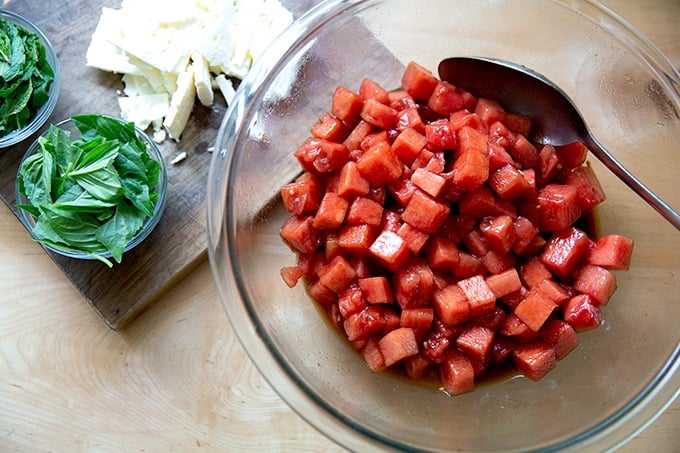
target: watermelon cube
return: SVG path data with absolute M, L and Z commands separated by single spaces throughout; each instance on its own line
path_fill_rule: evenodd
M 492 348 L 495 336 L 495 332 L 489 328 L 477 325 L 465 327 L 456 340 L 456 346 L 470 358 L 480 362 L 485 362 L 489 356 Z
M 533 332 L 538 332 L 545 322 L 558 307 L 556 303 L 536 288 L 532 288 L 514 310 L 515 315 L 527 325 Z
M 310 215 L 303 215 L 299 216 L 292 216 L 286 220 L 280 231 L 280 234 L 285 243 L 294 250 L 301 253 L 306 254 L 314 252 L 321 244 L 321 238 L 320 231 L 313 227 L 313 217 Z
M 414 62 L 410 62 L 403 73 L 401 82 L 403 87 L 415 100 L 426 101 L 429 99 L 438 83 L 438 78 L 430 71 L 424 67 Z
M 560 277 L 565 277 L 572 272 L 589 251 L 590 241 L 586 233 L 577 228 L 572 226 L 553 234 L 547 243 L 544 250 L 540 256 L 541 262 L 554 274 Z
M 436 315 L 442 322 L 448 325 L 455 325 L 464 323 L 470 319 L 470 304 L 464 292 L 456 285 L 449 285 L 434 292 L 433 299 L 433 304 Z
M 361 350 L 361 354 L 368 366 L 372 371 L 377 372 L 382 370 L 386 367 L 384 359 L 379 345 L 379 341 L 376 337 L 371 337 L 366 340 L 364 347 Z
M 589 250 L 584 261 L 585 263 L 600 266 L 612 270 L 626 270 L 629 268 L 633 247 L 633 241 L 626 237 L 616 234 L 611 234 L 599 238 Z
M 578 199 L 578 192 L 575 186 L 562 184 L 548 184 L 538 191 L 538 204 L 539 226 L 542 231 L 560 231 L 566 229 L 576 221 L 582 213 Z
M 395 272 L 393 277 L 394 297 L 401 309 L 410 307 L 429 306 L 434 289 L 434 276 L 432 271 L 425 261 L 417 260 L 413 260 L 401 267 Z
M 456 395 L 467 392 L 472 390 L 474 386 L 474 378 L 475 372 L 471 362 L 462 352 L 451 348 L 447 353 L 444 361 L 440 366 L 441 379 L 445 390 L 452 395 Z
M 362 294 L 366 301 L 372 304 L 381 303 L 392 303 L 394 299 L 391 289 L 389 280 L 383 276 L 372 276 L 374 277 L 359 278 L 358 283 Z
M 547 373 L 555 367 L 557 359 L 555 349 L 546 343 L 539 340 L 537 340 L 524 344 L 519 344 L 513 353 L 515 367 L 523 374 L 532 380 L 537 381 L 544 377 Z
M 598 305 L 605 305 L 617 287 L 616 277 L 612 272 L 602 267 L 593 265 L 584 265 L 578 271 L 575 277 L 573 284 L 574 289 L 579 292 L 590 295 Z
M 541 329 L 539 333 L 539 338 L 552 346 L 555 350 L 556 359 L 561 360 L 569 354 L 579 343 L 579 341 L 575 331 L 572 326 L 568 323 L 558 319 L 551 319 Z
M 418 354 L 419 348 L 413 328 L 404 327 L 400 327 L 391 331 L 382 337 L 379 341 L 379 347 L 383 357 L 385 366 L 388 367 L 409 357 Z
M 590 295 L 584 294 L 580 294 L 569 299 L 563 309 L 563 320 L 568 323 L 577 331 L 589 330 L 599 327 L 602 321 L 601 311 L 598 304 Z
M 457 282 L 457 286 L 461 289 L 463 293 L 469 302 L 470 306 L 470 315 L 473 317 L 489 313 L 494 310 L 496 297 L 489 287 L 485 279 L 482 275 L 475 275 L 475 276 L 464 279 Z

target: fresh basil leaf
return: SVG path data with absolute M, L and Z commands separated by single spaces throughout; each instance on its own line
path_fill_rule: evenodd
M 107 167 L 89 172 L 71 173 L 70 178 L 93 196 L 103 201 L 111 202 L 117 198 L 122 192 L 122 185 L 118 173 L 111 162 Z
M 90 216 L 85 214 L 67 213 L 67 216 L 51 207 L 40 207 L 41 214 L 36 223 L 33 230 L 37 237 L 65 245 L 78 250 L 92 252 L 102 252 L 106 250 L 96 239 L 96 231 L 100 225 Z
M 35 205 L 49 204 L 52 202 L 51 191 L 54 166 L 54 158 L 45 145 L 45 141 L 42 137 L 39 141 L 39 151 L 27 158 L 22 164 L 19 173 L 19 184 L 20 192 L 29 199 L 30 202 Z
M 78 185 L 74 185 L 57 199 L 52 206 L 54 210 L 63 211 L 67 211 L 82 212 L 94 214 L 100 211 L 105 212 L 117 204 L 110 202 L 106 202 L 94 197 L 88 192 Z
M 117 206 L 114 216 L 99 229 L 96 236 L 98 241 L 105 245 L 116 262 L 121 262 L 124 248 L 127 244 L 141 229 L 144 223 L 145 215 L 123 200 Z
M 123 186 L 125 198 L 129 200 L 134 206 L 148 216 L 153 216 L 154 202 L 155 200 L 149 190 L 149 186 L 135 179 L 129 178 L 123 178 L 121 181 Z
M 139 140 L 134 124 L 131 122 L 123 123 L 115 118 L 99 115 L 78 115 L 71 118 L 75 125 L 79 129 L 84 140 L 89 140 L 98 136 L 104 137 L 109 140 L 117 140 L 121 142 L 131 143 Z

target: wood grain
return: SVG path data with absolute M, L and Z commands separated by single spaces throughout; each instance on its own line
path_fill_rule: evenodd
M 161 221 L 149 238 L 139 246 L 124 255 L 123 263 L 110 269 L 99 262 L 71 259 L 46 251 L 88 301 L 109 327 L 116 330 L 125 326 L 206 257 L 205 212 L 205 188 L 210 160 L 208 149 L 214 145 L 218 129 L 226 109 L 222 98 L 217 96 L 215 105 L 208 109 L 197 103 L 180 143 L 168 140 L 159 146 L 168 167 L 168 192 L 166 208 Z M 61 3 L 60 8 L 45 8 L 42 3 L 26 0 L 13 0 L 9 6 L 13 10 L 32 20 L 48 37 L 54 46 L 58 55 L 62 74 L 61 91 L 57 106 L 48 123 L 59 121 L 75 114 L 87 113 L 120 114 L 116 98 L 122 87 L 121 76 L 86 67 L 85 53 L 101 13 L 101 6 L 118 7 L 120 2 L 101 0 L 69 0 Z M 7 205 L 15 210 L 15 183 L 17 167 L 32 138 L 0 153 L 0 196 Z M 181 151 L 187 152 L 188 158 L 179 165 L 171 165 L 170 161 Z
M 235 336 L 218 301 L 208 265 L 205 260 L 121 332 L 108 329 L 60 269 L 37 244 L 28 239 L 25 231 L 7 207 L 0 204 L 0 385 L 0 451 L 16 453 L 55 452 L 219 452 L 341 452 L 345 451 L 312 428 L 280 399 L 253 366 Z M 675 64 L 680 66 L 680 4 L 675 0 L 636 1 L 606 0 L 607 4 L 638 26 L 663 49 Z M 651 425 L 617 452 L 677 453 L 680 442 L 680 400 L 676 401 Z

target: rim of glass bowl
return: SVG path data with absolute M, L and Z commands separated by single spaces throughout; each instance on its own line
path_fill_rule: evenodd
M 146 143 L 149 156 L 159 163 L 160 167 L 158 183 L 156 187 L 159 196 L 154 207 L 153 215 L 145 220 L 142 229 L 125 245 L 123 253 L 127 252 L 138 245 L 149 236 L 160 220 L 165 207 L 167 194 L 167 169 L 162 155 L 156 143 L 143 131 L 135 126 L 136 134 Z M 67 257 L 88 260 L 95 260 L 97 256 L 107 259 L 113 257 L 110 252 L 97 253 L 93 255 L 64 249 L 41 243 L 43 247 L 51 251 Z M 36 220 L 33 216 L 23 209 L 17 209 L 19 218 L 34 239 L 35 237 L 32 230 Z M 22 158 L 17 174 L 24 162 L 39 146 L 39 139 L 48 131 L 46 131 L 33 141 Z M 16 204 L 29 202 L 18 190 L 18 176 L 15 183 Z M 72 133 L 79 134 L 70 117 L 55 124 L 55 126 L 61 128 L 66 124 L 70 124 L 74 127 Z M 126 122 L 120 118 L 108 115 L 100 115 L 115 119 L 120 122 Z
M 337 443 L 353 450 L 382 449 L 386 447 L 405 449 L 411 448 L 368 431 L 356 425 L 311 392 L 274 348 L 270 348 L 273 343 L 249 306 L 241 274 L 233 267 L 236 260 L 230 246 L 234 237 L 233 225 L 226 220 L 231 203 L 228 192 L 233 160 L 235 139 L 246 124 L 243 120 L 259 90 L 287 57 L 301 46 L 309 34 L 337 16 L 353 9 L 357 11 L 376 3 L 378 0 L 329 0 L 310 10 L 285 30 L 255 64 L 241 84 L 223 119 L 216 141 L 216 151 L 212 157 L 207 188 L 207 223 L 209 260 L 220 299 L 235 332 L 254 365 L 278 394 L 292 409 L 312 426 Z M 569 439 L 544 447 L 544 451 L 573 450 L 589 447 L 606 449 L 622 445 L 652 423 L 680 394 L 680 343 L 663 367 L 638 395 L 605 421 Z M 566 0 L 551 0 L 557 4 L 576 12 L 595 25 L 605 29 L 642 60 L 658 77 L 669 93 L 673 93 L 675 102 L 680 108 L 680 76 L 678 71 L 653 43 L 618 14 L 594 0 L 583 0 L 580 8 L 574 7 L 574 3 Z M 217 254 L 218 246 L 226 246 L 224 255 Z M 220 274 L 220 269 L 231 269 L 227 276 Z M 221 177 L 223 185 L 216 185 Z
M 37 35 L 45 48 L 47 60 L 54 72 L 54 78 L 48 91 L 48 99 L 35 114 L 31 122 L 21 129 L 12 132 L 4 136 L 0 137 L 0 148 L 5 148 L 20 142 L 34 133 L 43 126 L 54 110 L 58 100 L 60 91 L 61 76 L 59 60 L 55 50 L 51 43 L 44 33 L 34 24 L 24 17 L 12 11 L 0 9 L 0 18 L 6 19 Z

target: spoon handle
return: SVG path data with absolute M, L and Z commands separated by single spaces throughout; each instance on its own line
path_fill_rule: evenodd
M 610 152 L 596 139 L 591 136 L 587 136 L 587 144 L 592 151 L 601 162 L 630 188 L 659 213 L 680 232 L 680 214 L 676 211 L 666 202 L 650 189 L 626 168 L 624 167 L 622 163 L 612 156 Z

